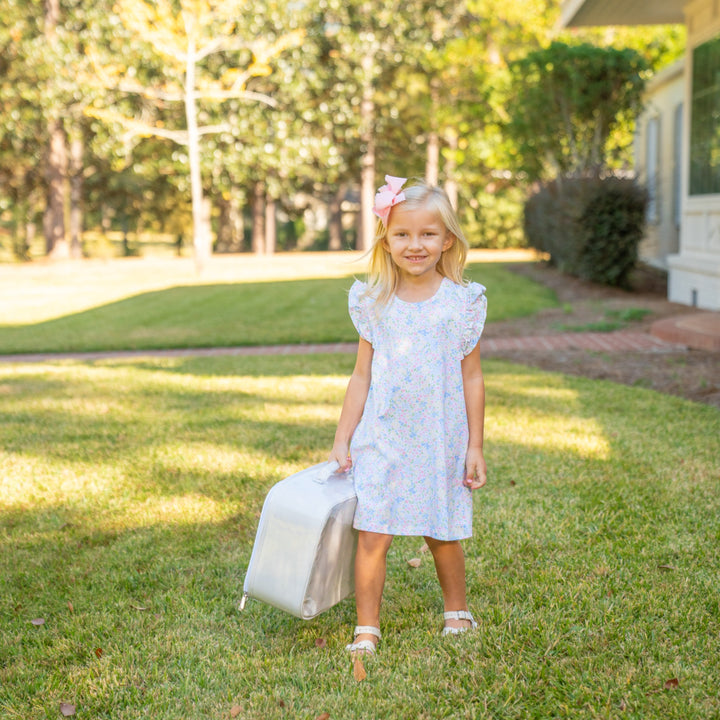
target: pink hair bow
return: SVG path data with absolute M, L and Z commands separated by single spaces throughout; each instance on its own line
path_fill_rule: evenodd
M 385 180 L 387 184 L 379 188 L 375 196 L 375 204 L 372 211 L 382 220 L 383 224 L 387 227 L 389 214 L 392 207 L 397 204 L 405 200 L 405 195 L 402 191 L 402 187 L 408 178 L 402 178 L 386 175 Z

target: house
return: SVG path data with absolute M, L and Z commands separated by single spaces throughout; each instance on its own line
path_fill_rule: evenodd
M 651 265 L 668 271 L 668 257 L 679 252 L 682 199 L 682 136 L 685 86 L 684 77 L 684 61 L 682 60 L 657 73 L 648 83 L 644 98 L 645 107 L 636 124 L 634 155 L 636 172 L 639 180 L 647 189 L 649 198 L 645 236 L 639 248 L 640 259 Z
M 648 89 L 648 107 L 640 120 L 639 140 L 636 149 L 640 173 L 650 192 L 649 230 L 641 251 L 642 256 L 668 268 L 668 297 L 672 301 L 711 310 L 720 310 L 720 2 L 712 0 L 562 0 L 561 22 L 566 27 L 687 23 L 688 44 L 685 62 L 658 74 Z

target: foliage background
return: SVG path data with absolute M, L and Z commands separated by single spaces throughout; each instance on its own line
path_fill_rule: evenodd
M 654 71 L 680 56 L 684 45 L 684 29 L 679 26 L 558 31 L 558 0 L 447 0 L 429 7 L 401 4 L 367 15 L 362 0 L 318 0 L 300 5 L 282 0 L 260 3 L 205 0 L 199 4 L 210 18 L 237 18 L 219 30 L 237 51 L 216 53 L 199 66 L 205 84 L 240 75 L 249 67 L 262 69 L 241 85 L 247 91 L 273 98 L 273 107 L 240 99 L 201 102 L 198 121 L 224 130 L 201 137 L 203 190 L 212 202 L 213 228 L 231 250 L 249 250 L 260 213 L 251 214 L 254 196 L 277 210 L 279 247 L 350 248 L 358 237 L 351 212 L 357 209 L 359 177 L 371 143 L 375 159 L 375 187 L 386 173 L 422 177 L 428 170 L 431 147 L 439 151 L 438 180 L 457 189 L 463 221 L 474 246 L 499 247 L 522 245 L 520 211 L 529 180 L 516 145 L 503 129 L 508 122 L 529 112 L 513 93 L 508 65 L 555 40 L 637 49 Z M 130 18 L 144 7 L 142 0 L 88 4 L 37 0 L 0 0 L 0 229 L 5 259 L 45 254 L 42 229 L 50 180 L 48 170 L 50 137 L 60 127 L 70 154 L 62 183 L 77 193 L 75 204 L 66 203 L 67 234 L 79 233 L 78 248 L 86 253 L 136 253 L 144 232 L 165 233 L 167 250 L 182 238 L 189 244 L 189 204 L 188 157 L 183 148 L 138 128 L 184 130 L 186 122 L 181 104 L 124 90 L 130 81 L 161 92 L 168 70 L 166 61 L 133 28 Z M 614 131 L 614 168 L 630 168 L 631 118 Z M 301 44 L 285 48 L 260 65 L 261 48 L 297 29 L 305 34 Z M 102 109 L 133 120 L 134 128 L 91 112 Z M 178 32 L 169 15 L 155 18 L 162 32 Z M 346 211 L 345 226 L 329 223 L 342 205 Z M 47 7 L 57 6 L 57 20 L 50 24 Z M 182 2 L 164 4 L 179 13 Z M 363 98 L 372 106 L 371 114 L 362 110 Z M 72 231 L 73 207 L 79 214 Z

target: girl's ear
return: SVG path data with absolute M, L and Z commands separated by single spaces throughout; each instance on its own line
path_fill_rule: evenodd
M 442 246 L 442 252 L 444 252 L 452 247 L 456 241 L 456 237 L 448 231 L 445 239 Z

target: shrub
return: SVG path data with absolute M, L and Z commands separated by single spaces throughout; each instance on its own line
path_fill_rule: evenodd
M 524 222 L 525 230 L 529 245 L 549 254 L 549 263 L 569 274 L 579 275 L 582 251 L 579 229 L 579 221 L 592 191 L 591 184 L 596 180 L 585 178 L 571 178 L 563 177 L 546 183 L 527 201 Z
M 604 284 L 625 287 L 637 259 L 637 248 L 643 234 L 646 203 L 646 192 L 632 180 L 616 178 L 565 178 L 556 179 L 543 185 L 525 202 L 524 227 L 528 245 L 548 254 L 550 263 L 566 273 Z
M 589 199 L 579 220 L 580 243 L 582 248 L 579 270 L 580 277 L 611 286 L 628 287 L 630 275 L 637 261 L 639 244 L 644 233 L 647 199 L 646 191 L 633 181 L 615 178 L 608 178 L 598 184 Z

